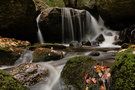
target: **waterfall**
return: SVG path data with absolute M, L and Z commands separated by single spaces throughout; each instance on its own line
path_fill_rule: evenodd
M 104 22 L 100 16 L 99 17 L 99 21 L 96 20 L 88 11 L 84 10 L 80 10 L 69 8 L 62 8 L 61 14 L 62 16 L 62 43 L 67 44 L 74 40 L 77 41 L 81 42 L 82 41 L 87 40 L 92 41 L 96 41 L 96 37 L 97 39 L 99 35 L 102 34 L 105 39 L 105 40 L 100 46 L 104 47 L 112 45 L 112 44 L 115 40 L 114 39 L 116 35 L 117 32 L 115 31 L 110 30 L 104 26 Z
M 62 43 L 68 43 L 72 41 L 73 40 L 75 40 L 81 42 L 83 40 L 87 40 L 85 39 L 91 40 L 96 36 L 99 34 L 99 30 L 97 21 L 94 18 L 89 12 L 84 10 L 80 10 L 69 8 L 62 8 L 61 12 L 62 12 L 61 16 L 62 14 Z
M 40 13 L 37 18 L 36 20 L 37 22 L 38 32 L 37 33 L 39 42 L 42 43 L 44 43 L 43 37 L 38 24 L 40 19 L 41 13 Z

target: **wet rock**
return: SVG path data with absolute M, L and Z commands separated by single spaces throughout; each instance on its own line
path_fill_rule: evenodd
M 131 44 L 125 43 L 121 45 L 122 50 L 123 49 L 127 49 L 130 45 Z
M 83 45 L 77 41 L 71 41 L 69 45 L 69 46 L 74 47 L 81 47 Z
M 76 90 L 83 90 L 87 87 L 89 87 L 90 90 L 98 90 L 100 86 L 99 83 L 100 82 L 93 84 L 95 83 L 90 82 L 92 83 L 87 84 L 85 78 L 84 79 L 85 74 L 89 74 L 89 77 L 87 78 L 91 77 L 95 77 L 97 80 L 98 74 L 95 73 L 95 71 L 93 71 L 93 65 L 97 64 L 96 63 L 96 60 L 90 57 L 83 56 L 79 56 L 79 57 L 70 58 L 67 62 L 63 69 L 61 73 L 61 76 L 64 80 L 67 86 L 68 85 L 72 85 L 74 86 Z
M 88 40 L 84 40 L 86 41 L 82 41 L 82 45 L 91 46 L 91 42 Z
M 112 43 L 115 45 L 122 45 L 124 42 L 122 40 L 118 40 Z
M 111 86 L 110 90 L 124 90 L 122 89 L 129 90 L 133 90 L 135 89 L 134 85 L 135 86 L 134 80 L 135 82 L 134 74 L 135 70 L 134 65 L 134 60 L 135 56 L 134 49 L 128 49 L 126 50 L 122 49 L 124 50 L 120 52 L 116 55 L 115 62 L 112 67 L 111 70 L 111 74 L 112 78 L 111 83 L 110 87 Z
M 66 7 L 70 7 L 80 9 L 84 9 L 88 11 L 92 11 L 90 12 L 95 14 L 97 10 L 96 9 L 96 4 L 97 0 L 63 0 L 65 4 Z
M 13 77 L 13 76 L 2 70 L 0 70 L 0 90 L 31 90 L 29 88 L 23 85 L 24 84 Z
M 33 62 L 46 61 L 53 60 L 57 60 L 63 58 L 63 55 L 62 51 L 55 50 L 44 48 L 39 48 L 35 50 L 33 54 Z
M 125 28 L 130 25 L 134 23 L 135 17 L 135 11 L 133 11 L 135 8 L 134 3 L 135 5 L 135 1 L 133 0 L 128 1 L 126 0 L 118 0 L 120 1 L 114 0 L 97 0 L 96 7 L 97 5 L 97 9 L 99 13 L 107 25 L 114 29 L 118 29 L 120 30 Z
M 112 55 L 112 56 L 116 56 L 118 52 L 119 51 L 111 50 L 106 52 Z
M 106 39 L 104 37 L 101 33 L 100 36 L 99 34 L 95 40 L 101 43 Z
M 62 38 L 62 25 L 61 27 L 62 23 L 61 12 L 61 8 L 53 7 L 54 8 L 50 7 L 46 9 L 42 12 L 41 17 L 39 23 L 40 29 L 44 38 L 44 41 L 52 43 L 57 43 L 55 42 L 60 43 L 61 43 L 62 39 L 61 36 Z
M 97 41 L 91 41 L 91 46 L 99 46 L 99 42 Z
M 99 56 L 100 54 L 98 51 L 94 50 L 92 50 L 90 54 L 92 56 Z
M 19 57 L 20 57 L 20 53 L 21 53 L 25 50 L 19 49 L 15 50 L 17 49 L 13 50 L 8 48 L 0 47 L 0 59 L 1 57 L 0 61 L 0 65 L 14 65 L 14 64 Z
M 119 39 L 121 40 L 125 43 L 130 43 L 135 44 L 135 25 L 133 25 L 129 27 L 121 31 L 120 30 Z
M 110 32 L 105 32 L 105 35 L 108 36 L 112 36 L 114 35 Z
M 46 80 L 42 77 L 44 77 L 48 75 L 48 69 L 42 66 L 42 65 L 30 63 L 24 63 L 22 64 L 21 64 L 17 66 L 10 70 L 10 74 L 13 75 L 13 76 L 24 84 L 30 86 L 34 85 L 43 80 Z
M 1 3 L 0 8 L 1 10 L 0 11 L 1 15 L 0 13 L 0 36 L 6 37 L 10 37 L 22 40 L 27 40 L 33 43 L 33 42 L 37 42 L 35 41 L 36 39 L 37 32 L 36 15 L 35 5 L 33 1 L 34 0 L 11 0 L 13 1 L 9 0 L 0 0 L 0 5 Z

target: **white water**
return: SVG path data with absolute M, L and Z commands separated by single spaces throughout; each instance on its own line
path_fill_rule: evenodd
M 38 24 L 40 19 L 41 13 L 40 13 L 37 18 L 36 20 L 37 22 L 38 32 L 37 32 L 39 43 L 42 43 L 40 44 L 44 43 L 44 40 L 41 32 Z
M 62 33 L 63 43 L 70 42 L 68 41 L 74 40 L 74 36 L 73 25 L 70 11 L 70 8 L 62 8 Z
M 101 45 L 100 43 L 100 47 L 119 47 L 117 46 L 112 44 L 115 40 L 114 41 L 115 36 L 119 37 L 117 36 L 115 31 L 110 30 L 104 26 L 104 22 L 100 16 L 99 15 L 99 19 L 98 23 L 97 21 L 88 11 L 80 10 L 69 8 L 63 8 L 62 11 L 62 38 L 63 42 L 61 43 L 65 44 L 69 43 L 73 40 L 76 40 L 80 42 L 83 40 L 85 40 L 94 41 L 100 33 L 101 34 L 104 36 L 105 40 Z M 86 13 L 86 17 L 83 17 L 82 19 L 82 14 Z M 111 33 L 112 35 L 113 36 L 106 35 L 106 33 Z

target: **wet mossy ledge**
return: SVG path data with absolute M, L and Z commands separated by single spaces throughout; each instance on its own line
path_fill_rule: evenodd
M 26 41 L 17 40 L 13 38 L 6 38 L 0 37 L 0 65 L 13 65 L 18 58 L 20 57 L 21 53 L 28 49 L 27 47 L 31 45 L 30 42 Z
M 2 70 L 0 70 L 0 90 L 31 90 L 29 88 L 25 86 L 19 81 L 13 77 L 13 76 Z
M 111 90 L 134 90 L 135 88 L 135 46 L 133 45 L 132 45 L 127 49 L 122 49 L 116 56 L 116 60 L 114 64 L 111 69 L 111 74 L 112 78 L 111 85 Z
M 33 62 L 40 62 L 52 60 L 57 60 L 63 58 L 63 54 L 62 51 L 59 51 L 46 48 L 40 48 L 42 47 L 38 48 L 34 51 L 33 56 Z
M 95 64 L 96 66 L 96 60 L 90 57 L 82 56 L 77 56 L 79 57 L 74 57 L 69 59 L 63 69 L 61 73 L 61 76 L 64 81 L 66 85 L 73 85 L 75 89 L 76 90 L 85 90 L 86 87 L 89 87 L 90 90 L 98 90 L 100 86 L 98 83 L 94 84 L 93 83 L 87 84 L 85 79 L 84 76 L 85 74 L 89 74 L 90 77 L 95 77 L 95 78 L 99 76 L 95 73 L 94 74 L 93 67 Z

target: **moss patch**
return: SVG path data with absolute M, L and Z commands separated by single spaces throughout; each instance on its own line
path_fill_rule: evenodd
M 111 89 L 114 90 L 134 90 L 135 88 L 135 67 L 134 69 L 135 65 L 135 53 L 134 55 L 135 50 L 133 49 L 128 49 L 125 51 L 121 52 L 116 55 L 116 60 L 114 64 L 111 69 L 112 80 L 111 85 Z
M 96 64 L 96 60 L 90 57 L 83 56 L 79 56 L 79 57 L 70 58 L 67 62 L 63 69 L 61 73 L 62 78 L 64 79 L 65 83 L 69 85 L 73 85 L 77 90 L 85 90 L 86 86 L 88 86 L 90 90 L 96 90 L 100 88 L 96 85 L 98 84 L 92 84 L 94 83 L 88 84 L 87 85 L 85 78 L 84 80 L 84 75 L 87 74 L 89 74 L 90 77 L 97 77 L 97 75 L 92 73 L 95 71 L 93 69 L 92 71 L 92 66 Z
M 23 86 L 23 84 L 13 77 L 13 76 L 2 70 L 0 70 L 0 90 L 31 90 L 27 87 Z

